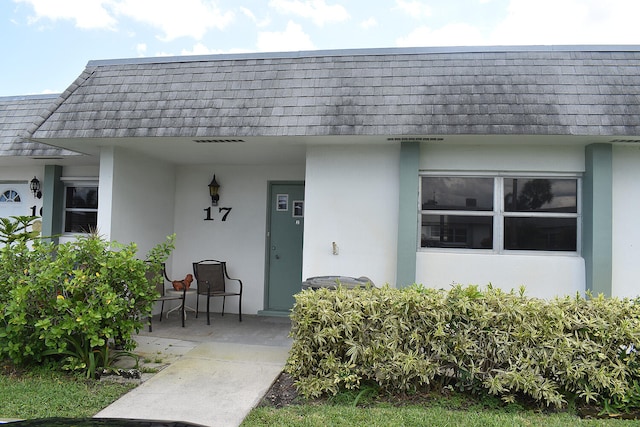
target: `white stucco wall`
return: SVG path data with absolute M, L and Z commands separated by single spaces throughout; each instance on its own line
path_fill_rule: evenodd
M 466 254 L 452 253 L 420 252 L 418 256 L 417 263 L 418 278 L 417 282 L 429 287 L 448 289 L 452 284 L 477 285 L 483 287 L 490 283 L 495 287 L 508 291 L 512 289 L 518 291 L 521 285 L 526 287 L 526 295 L 534 297 L 549 298 L 560 295 L 575 295 L 576 292 L 583 293 L 585 289 L 585 268 L 583 258 L 575 256 L 561 256 L 507 255 L 470 253 Z
M 266 220 L 268 189 L 268 181 L 304 181 L 304 165 L 212 165 L 179 168 L 176 173 L 176 195 L 174 209 L 176 239 L 176 248 L 168 270 L 172 278 L 181 279 L 192 272 L 192 263 L 205 259 L 216 259 L 226 261 L 229 275 L 243 280 L 243 313 L 255 314 L 264 307 Z M 221 187 L 218 207 L 212 207 L 208 187 L 214 173 Z M 228 298 L 224 312 L 237 313 L 237 298 Z M 212 298 L 212 311 L 221 311 L 221 298 Z M 225 223 L 221 220 L 224 212 L 217 212 L 220 207 L 232 207 Z M 205 221 L 206 214 L 205 209 L 211 207 L 212 221 Z M 206 302 L 204 298 L 200 302 L 200 311 L 204 310 L 203 306 Z M 195 308 L 195 299 L 188 303 Z
M 175 177 L 174 166 L 159 160 L 143 156 L 123 148 L 104 149 L 101 154 L 98 228 L 100 233 L 110 239 L 125 244 L 132 242 L 137 244 L 140 258 L 144 258 L 149 250 L 155 245 L 164 241 L 167 235 L 173 234 L 174 219 Z
M 306 208 L 304 244 L 303 278 L 326 275 L 367 276 L 377 285 L 394 284 L 396 271 L 399 165 L 399 144 L 343 146 L 323 145 L 309 147 L 307 151 L 306 184 L 305 191 Z M 338 246 L 338 256 L 332 253 L 332 242 Z
M 527 295 L 539 297 L 552 297 L 558 295 L 568 295 L 585 291 L 585 271 L 583 258 L 575 255 L 557 254 L 508 254 L 437 250 L 419 250 L 417 254 L 416 282 L 432 287 L 445 288 L 454 283 L 484 285 L 490 284 L 505 290 L 517 289 L 521 285 L 525 285 Z M 422 144 L 420 167 L 423 171 L 479 172 L 562 173 L 584 173 L 584 147 L 580 145 L 523 145 L 514 140 L 513 144 L 497 145 L 482 145 Z
M 173 209 L 175 194 L 175 179 L 174 166 L 165 162 L 136 153 L 121 147 L 106 147 L 101 150 L 99 173 L 98 232 L 107 239 L 126 244 L 133 242 L 137 244 L 139 258 L 144 259 L 153 246 L 164 241 L 168 235 L 173 234 Z M 74 172 L 78 173 L 82 171 L 65 170 L 65 176 Z M 158 302 L 153 313 L 159 313 L 160 306 Z M 170 308 L 168 303 L 166 310 Z
M 640 295 L 640 228 L 638 219 L 640 210 L 640 147 L 635 146 L 614 146 L 613 153 L 613 190 L 612 194 L 613 210 L 613 236 L 612 295 L 623 297 L 635 297 Z

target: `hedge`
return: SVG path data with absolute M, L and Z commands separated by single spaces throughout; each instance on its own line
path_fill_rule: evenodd
M 285 370 L 295 378 L 299 392 L 307 397 L 335 394 L 342 389 L 358 389 L 362 383 L 373 383 L 390 392 L 406 392 L 426 387 L 449 386 L 462 390 L 499 396 L 508 403 L 524 396 L 547 405 L 562 407 L 570 400 L 632 406 L 640 400 L 639 386 L 640 368 L 635 347 L 640 335 L 640 312 L 637 300 L 586 296 L 565 297 L 548 300 L 526 297 L 523 290 L 508 293 L 489 286 L 483 290 L 476 286 L 453 286 L 449 291 L 415 286 L 403 289 L 377 288 L 307 290 L 297 294 L 291 317 L 293 344 Z

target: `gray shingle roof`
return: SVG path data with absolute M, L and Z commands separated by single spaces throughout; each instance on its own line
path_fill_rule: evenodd
M 35 138 L 187 137 L 312 136 L 337 135 L 412 135 L 513 134 L 626 136 L 640 135 L 640 46 L 604 47 L 555 47 L 447 49 L 384 49 L 190 57 L 158 58 L 89 62 L 84 72 L 63 95 L 63 103 L 32 133 Z
M 33 95 L 29 96 L 0 97 L 0 156 L 55 156 L 76 154 L 40 143 L 28 141 L 21 137 L 25 130 L 48 114 L 50 108 L 59 95 Z

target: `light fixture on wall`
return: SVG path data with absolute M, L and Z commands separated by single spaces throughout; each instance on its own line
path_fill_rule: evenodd
M 208 185 L 211 198 L 212 202 L 212 206 L 217 206 L 220 197 L 218 193 L 219 193 L 220 186 L 216 180 L 215 173 L 212 180 Z
M 30 182 L 30 189 L 32 192 L 34 197 L 39 199 L 43 197 L 42 196 L 40 181 L 34 176 L 34 177 Z

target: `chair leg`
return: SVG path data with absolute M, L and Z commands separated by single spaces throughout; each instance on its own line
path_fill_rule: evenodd
M 239 296 L 239 319 L 240 323 L 242 321 L 242 317 L 241 302 L 241 296 Z
M 164 299 L 161 303 L 161 309 L 159 321 L 161 322 L 162 321 L 163 313 L 164 303 Z
M 224 295 L 223 298 L 222 311 L 221 315 L 224 316 L 224 311 L 226 298 Z
M 210 297 L 211 296 L 207 295 L 207 325 L 210 325 Z
M 199 306 L 199 298 L 200 294 L 196 293 L 196 313 L 195 317 L 198 318 Z
M 182 299 L 181 314 L 182 322 L 182 326 L 184 329 L 185 325 L 185 299 Z

